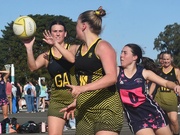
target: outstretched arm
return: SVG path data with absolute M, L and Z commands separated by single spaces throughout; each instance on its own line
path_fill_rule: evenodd
M 55 47 L 66 60 L 72 63 L 76 62 L 75 61 L 75 57 L 74 50 L 75 50 L 77 46 L 75 45 L 73 46 L 72 44 L 69 49 L 63 48 L 65 47 L 61 45 L 57 42 L 56 38 L 53 38 L 50 32 L 46 30 L 45 30 L 43 34 L 44 36 L 43 41 L 44 41 L 48 44 Z M 64 42 L 63 43 L 64 45 Z
M 100 79 L 90 83 L 86 83 L 86 84 L 82 86 L 70 85 L 66 85 L 71 88 L 71 93 L 75 99 L 76 98 L 77 98 L 79 94 L 83 93 L 84 92 L 91 91 L 104 88 L 111 86 L 115 84 L 117 80 L 117 68 L 116 57 L 116 53 L 115 51 L 110 44 L 106 41 L 100 41 L 96 49 L 96 52 L 97 58 L 98 56 L 101 61 L 103 66 L 104 72 L 105 70 L 105 75 Z M 107 54 L 109 55 L 106 55 Z
M 171 81 L 166 80 L 163 78 L 159 76 L 153 72 L 149 70 L 145 70 L 144 68 L 143 73 L 143 75 L 146 80 L 149 80 L 161 86 L 166 87 L 170 89 L 173 89 L 175 92 L 176 94 L 179 90 L 180 92 L 180 86 L 175 83 Z

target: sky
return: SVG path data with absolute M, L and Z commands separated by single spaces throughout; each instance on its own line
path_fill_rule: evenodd
M 129 43 L 135 43 L 141 46 L 145 52 L 144 56 L 156 59 L 159 52 L 153 50 L 154 46 L 154 39 L 158 37 L 159 33 L 164 31 L 165 26 L 170 25 L 176 23 L 180 24 L 180 10 L 179 6 L 180 4 L 180 0 L 31 0 L 27 1 L 23 0 L 1 0 L 0 7 L 0 30 L 4 30 L 6 26 L 17 18 L 22 15 L 27 15 L 31 14 L 34 15 L 38 14 L 45 15 L 43 14 L 56 15 L 62 15 L 70 18 L 74 21 L 76 21 L 80 13 L 81 13 L 87 10 L 96 10 L 100 5 L 105 9 L 107 14 L 103 19 L 103 30 L 100 36 L 103 39 L 108 41 L 113 47 L 117 53 L 117 60 L 119 64 L 119 57 L 123 46 Z M 2 37 L 2 32 L 0 31 L 0 37 Z

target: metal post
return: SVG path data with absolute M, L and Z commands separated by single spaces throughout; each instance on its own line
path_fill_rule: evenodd
M 15 71 L 14 64 L 11 64 L 11 83 L 14 83 L 15 81 Z

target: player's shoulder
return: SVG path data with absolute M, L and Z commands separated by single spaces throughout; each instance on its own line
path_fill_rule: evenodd
M 96 48 L 101 51 L 106 50 L 107 51 L 113 49 L 112 45 L 107 41 L 105 40 L 100 40 L 98 43 Z
M 175 66 L 174 70 L 177 76 L 178 73 L 180 76 L 180 68 L 176 67 Z

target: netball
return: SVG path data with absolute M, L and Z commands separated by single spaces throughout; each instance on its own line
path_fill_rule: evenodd
M 31 17 L 27 16 L 23 16 L 19 17 L 14 21 L 13 26 L 13 30 L 14 34 L 20 38 L 21 39 L 26 39 L 30 38 L 35 34 L 36 30 L 36 24 L 35 22 Z

